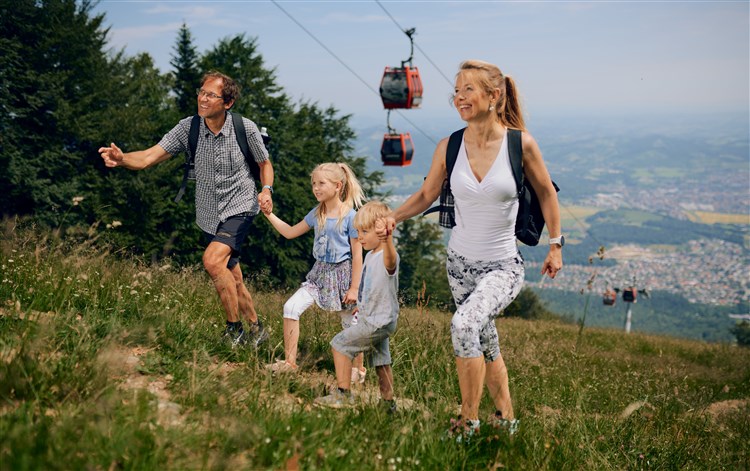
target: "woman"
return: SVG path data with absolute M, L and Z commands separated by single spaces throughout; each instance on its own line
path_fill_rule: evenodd
M 506 133 L 509 128 L 522 130 L 523 168 L 540 201 L 551 242 L 541 273 L 553 278 L 562 267 L 562 240 L 557 196 L 536 141 L 526 132 L 515 83 L 510 77 L 504 76 L 497 66 L 483 61 L 472 60 L 462 63 L 457 75 L 453 103 L 467 127 L 450 182 L 455 202 L 455 225 L 448 246 L 447 273 L 457 309 L 452 319 L 451 332 L 462 400 L 460 416 L 452 421 L 449 435 L 460 441 L 469 438 L 479 427 L 478 409 L 485 380 L 497 410 L 490 420 L 495 426 L 503 426 L 513 434 L 519 425 L 514 416 L 508 381 L 508 373 L 499 348 L 495 319 L 512 301 L 522 288 L 524 274 L 523 261 L 518 251 L 515 236 L 515 223 L 518 206 L 517 190 L 509 160 Z M 445 161 L 448 138 L 440 141 L 434 153 L 430 169 L 422 187 L 394 212 L 387 229 L 392 230 L 396 223 L 422 213 L 438 198 L 447 173 Z

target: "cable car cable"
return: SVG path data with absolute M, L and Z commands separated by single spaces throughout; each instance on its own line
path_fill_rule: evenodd
M 386 9 L 379 0 L 374 0 L 401 31 L 412 39 L 412 43 L 423 55 L 439 73 L 446 81 L 453 90 L 454 85 L 455 85 L 453 81 L 447 77 L 437 65 L 430 58 L 419 45 L 415 43 L 412 37 L 408 34 L 406 29 L 404 29 Z
M 270 1 L 277 7 L 289 18 L 311 37 L 315 41 L 322 47 L 342 65 L 365 85 L 365 86 L 379 97 L 380 97 L 380 93 L 376 90 L 365 80 L 350 67 L 319 39 L 287 11 L 275 0 Z M 410 120 L 399 111 L 399 115 L 412 126 L 420 132 L 436 146 L 438 142 L 434 138 Z

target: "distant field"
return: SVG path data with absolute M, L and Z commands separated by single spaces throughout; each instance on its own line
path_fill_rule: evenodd
M 706 224 L 714 224 L 718 223 L 723 224 L 750 224 L 750 215 L 746 214 L 739 214 L 721 213 L 701 211 L 691 211 L 686 213 L 691 221 Z
M 583 238 L 585 231 L 591 226 L 585 220 L 586 218 L 603 210 L 604 209 L 591 206 L 565 205 L 561 204 L 560 209 L 561 223 L 564 233 L 570 235 L 571 242 L 575 243 L 573 239 L 577 237 Z
M 647 182 L 651 182 L 658 178 L 660 179 L 667 178 L 680 178 L 685 176 L 686 172 L 682 169 L 670 167 L 654 167 L 652 168 L 641 168 L 635 169 L 633 173 L 640 181 Z

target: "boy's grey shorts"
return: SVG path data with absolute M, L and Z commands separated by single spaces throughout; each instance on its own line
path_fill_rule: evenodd
M 364 352 L 368 355 L 370 365 L 374 367 L 389 365 L 391 364 L 391 359 L 389 347 L 389 337 L 395 332 L 397 324 L 396 320 L 386 325 L 379 328 L 368 323 L 366 319 L 360 318 L 358 323 L 342 331 L 335 336 L 330 343 L 333 348 L 338 352 L 352 359 L 360 353 Z

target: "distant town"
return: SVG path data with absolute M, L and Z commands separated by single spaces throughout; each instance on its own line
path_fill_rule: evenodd
M 605 253 L 605 257 L 618 260 L 615 266 L 598 266 L 596 261 L 591 265 L 566 265 L 554 280 L 545 279 L 537 282 L 526 282 L 529 287 L 553 287 L 565 290 L 579 292 L 587 289 L 591 279 L 591 289 L 595 292 L 604 292 L 607 286 L 624 288 L 630 286 L 635 279 L 637 289 L 660 290 L 682 295 L 691 302 L 718 305 L 734 305 L 750 299 L 750 279 L 747 253 L 740 245 L 718 240 L 703 239 L 689 242 L 682 248 L 666 248 L 662 250 L 634 245 L 613 246 Z

